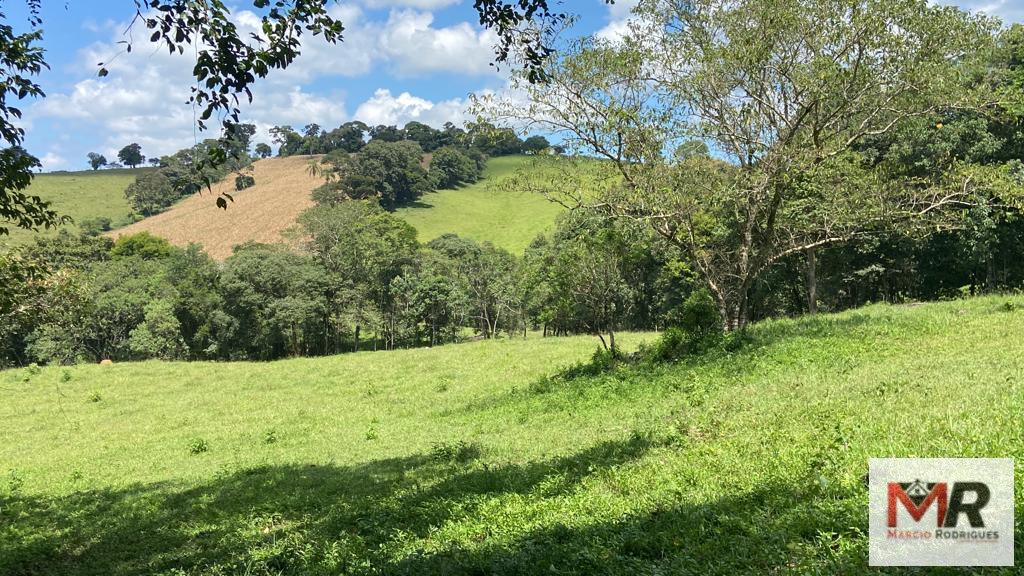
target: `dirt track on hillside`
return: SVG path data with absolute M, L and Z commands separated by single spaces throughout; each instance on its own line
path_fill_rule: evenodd
M 200 243 L 213 258 L 221 260 L 231 255 L 233 246 L 249 241 L 274 243 L 282 239 L 281 232 L 294 224 L 298 215 L 312 205 L 311 192 L 323 182 L 323 178 L 311 176 L 308 170 L 309 155 L 260 160 L 254 164 L 255 187 L 236 192 L 234 188 L 234 173 L 213 186 L 213 195 L 208 191 L 183 200 L 165 212 L 109 233 L 113 237 L 145 231 L 164 238 L 179 246 Z M 226 211 L 216 207 L 215 201 L 220 191 L 226 191 L 235 198 Z

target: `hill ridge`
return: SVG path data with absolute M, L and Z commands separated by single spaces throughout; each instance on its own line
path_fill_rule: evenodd
M 179 246 L 195 243 L 202 245 L 212 258 L 221 260 L 230 256 L 234 246 L 249 241 L 271 243 L 283 241 L 282 232 L 292 226 L 301 212 L 314 204 L 311 195 L 312 191 L 324 182 L 322 177 L 311 174 L 307 167 L 312 156 L 290 156 L 258 160 L 252 165 L 256 185 L 243 191 L 235 191 L 234 178 L 230 175 L 212 186 L 212 194 L 208 191 L 188 197 L 166 211 L 122 228 L 111 231 L 107 235 L 115 238 L 144 231 L 162 237 Z M 218 209 L 213 200 L 222 192 L 227 192 L 235 199 L 226 210 Z

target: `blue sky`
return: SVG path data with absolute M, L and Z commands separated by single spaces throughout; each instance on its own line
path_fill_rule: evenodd
M 337 2 L 330 10 L 346 24 L 345 42 L 333 46 L 314 40 L 303 45 L 303 54 L 287 71 L 278 71 L 256 87 L 254 104 L 244 109 L 246 120 L 258 124 L 258 140 L 269 140 L 266 131 L 275 124 L 290 124 L 298 128 L 312 121 L 329 128 L 355 118 L 371 124 L 402 124 L 415 119 L 438 127 L 446 121 L 463 122 L 467 95 L 478 90 L 502 90 L 506 80 L 491 66 L 493 37 L 477 25 L 471 0 L 350 0 Z M 136 49 L 113 60 L 135 8 L 132 0 L 44 0 L 43 20 L 49 70 L 39 78 L 48 97 L 24 107 L 28 149 L 43 160 L 44 170 L 85 169 L 87 152 L 97 151 L 112 161 L 121 145 L 140 142 L 147 157 L 171 153 L 209 135 L 196 134 L 192 108 L 186 104 L 191 79 L 189 58 L 155 50 L 143 25 L 133 29 Z M 633 0 L 621 0 L 609 8 L 602 0 L 565 0 L 563 7 L 581 16 L 574 32 L 611 34 L 623 26 Z M 970 9 L 985 11 L 1011 21 L 1024 21 L 1024 0 L 944 0 Z M 232 9 L 241 28 L 255 24 L 255 16 L 245 10 L 252 2 L 235 2 Z M 11 24 L 24 27 L 24 3 L 13 2 L 4 7 Z M 96 78 L 97 62 L 109 62 L 109 77 Z

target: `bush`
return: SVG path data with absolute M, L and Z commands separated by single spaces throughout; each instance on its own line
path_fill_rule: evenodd
M 478 445 L 474 443 L 469 443 L 463 440 L 452 443 L 442 442 L 434 443 L 431 450 L 431 455 L 432 459 L 438 462 L 453 462 L 462 463 L 474 460 L 478 458 L 481 451 Z
M 116 240 L 110 252 L 111 256 L 115 258 L 126 258 L 137 256 L 145 260 L 161 259 L 169 256 L 173 251 L 172 245 L 166 240 L 144 231 L 135 234 L 122 236 Z
M 240 191 L 252 187 L 256 184 L 254 177 L 250 175 L 238 175 L 235 180 L 235 190 Z
M 679 326 L 668 328 L 646 354 L 649 359 L 655 361 L 678 361 L 688 356 L 702 354 L 722 344 L 723 334 L 720 314 L 710 294 L 703 289 L 692 292 L 684 303 Z
M 554 380 L 572 380 L 578 378 L 596 376 L 610 371 L 630 359 L 619 349 L 611 350 L 598 346 L 587 363 L 576 363 L 563 370 L 555 376 Z M 531 391 L 543 393 L 549 391 L 554 381 L 545 382 L 543 380 L 531 386 Z
M 137 177 L 135 182 L 128 186 L 125 192 L 125 197 L 130 203 L 135 211 L 144 216 L 151 216 L 163 211 L 184 195 L 175 188 L 166 170 L 158 170 Z
M 82 233 L 87 236 L 97 236 L 104 232 L 108 231 L 112 229 L 112 222 L 110 218 L 106 217 L 99 217 L 80 221 L 79 227 Z
M 201 438 L 193 438 L 189 443 L 189 451 L 191 455 L 196 455 L 208 452 L 209 448 L 207 441 Z
M 680 321 L 680 327 L 686 330 L 696 339 L 700 340 L 710 336 L 719 337 L 722 332 L 722 320 L 718 309 L 710 293 L 705 289 L 699 289 L 691 293 L 684 303 Z
M 676 361 L 684 358 L 692 353 L 692 336 L 689 332 L 682 328 L 676 327 L 672 327 L 667 329 L 647 352 L 648 359 L 655 361 Z

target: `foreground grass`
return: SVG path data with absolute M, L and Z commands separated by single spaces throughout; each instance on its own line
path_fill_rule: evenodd
M 509 190 L 501 187 L 500 180 L 527 166 L 532 160 L 524 155 L 490 158 L 482 180 L 478 183 L 454 190 L 442 190 L 426 194 L 413 206 L 401 208 L 395 212 L 418 230 L 420 241 L 426 242 L 446 233 L 454 233 L 480 242 L 488 241 L 515 254 L 521 254 L 535 237 L 551 228 L 562 207 L 533 192 Z
M 110 218 L 115 227 L 126 225 L 132 208 L 124 197 L 124 190 L 149 168 L 134 169 L 117 169 L 97 171 L 65 172 L 48 173 L 36 175 L 27 192 L 51 202 L 51 207 L 61 215 L 71 216 L 74 222 L 61 227 L 72 231 L 77 231 L 77 224 L 87 219 L 102 217 Z M 0 237 L 0 246 L 24 244 L 39 235 L 55 235 L 57 230 L 28 231 L 18 228 L 11 228 L 10 238 Z
M 0 574 L 607 574 L 867 573 L 865 476 L 869 456 L 1014 456 L 1024 449 L 1022 376 L 1024 371 L 1024 298 L 993 297 L 921 306 L 876 306 L 832 316 L 760 323 L 752 329 L 753 342 L 741 351 L 675 365 L 636 367 L 569 381 L 543 378 L 589 355 L 595 342 L 588 338 L 485 342 L 428 349 L 253 364 L 130 364 L 0 372 Z M 1018 469 L 1018 505 L 1024 497 Z M 643 335 L 625 339 L 634 348 Z

